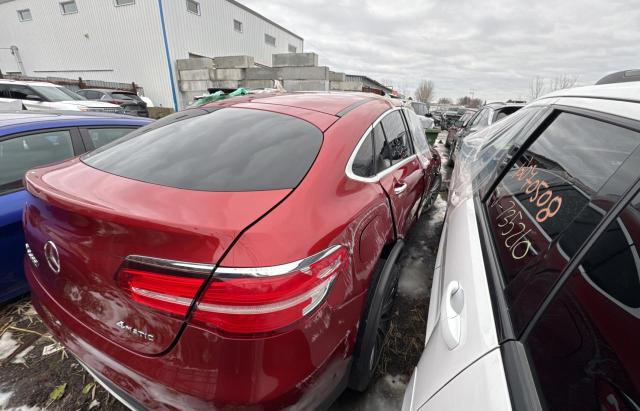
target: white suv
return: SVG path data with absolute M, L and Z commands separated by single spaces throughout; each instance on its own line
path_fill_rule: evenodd
M 89 101 L 64 87 L 45 82 L 34 82 L 7 80 L 0 80 L 0 103 L 21 101 L 23 108 L 27 110 L 59 110 L 82 111 L 91 111 L 117 113 L 122 113 L 122 108 L 115 104 L 93 101 Z
M 640 410 L 640 81 L 563 90 L 541 98 L 486 129 L 465 138 L 450 187 L 449 204 L 436 261 L 428 317 L 425 349 L 404 396 L 403 410 Z

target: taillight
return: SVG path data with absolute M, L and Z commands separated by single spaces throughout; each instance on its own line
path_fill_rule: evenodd
M 213 327 L 230 333 L 249 334 L 262 333 L 277 330 L 292 324 L 314 310 L 325 298 L 338 273 L 345 267 L 348 261 L 348 252 L 343 246 L 335 246 L 298 262 L 277 266 L 257 268 L 240 268 L 218 267 L 198 302 L 191 321 L 202 326 Z M 172 316 L 185 318 L 198 292 L 208 278 L 214 266 L 203 264 L 195 264 L 137 256 L 130 256 L 117 275 L 117 282 L 137 303 Z
M 341 246 L 334 246 L 318 254 L 298 262 L 275 267 L 253 268 L 232 268 L 220 267 L 216 269 L 214 277 L 198 302 L 192 320 L 196 323 L 217 328 L 232 333 L 251 334 L 273 331 L 290 325 L 311 312 L 323 301 L 340 270 L 344 268 L 348 260 L 347 250 Z

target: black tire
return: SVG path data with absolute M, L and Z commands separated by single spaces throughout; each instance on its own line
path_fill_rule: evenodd
M 403 246 L 403 241 L 399 240 L 391 251 L 387 260 L 380 260 L 382 268 L 377 270 L 370 285 L 364 312 L 359 331 L 352 364 L 349 384 L 349 388 L 359 392 L 366 390 L 373 377 L 381 355 L 390 325 L 393 307 L 398 288 L 399 268 L 396 264 L 398 256 Z

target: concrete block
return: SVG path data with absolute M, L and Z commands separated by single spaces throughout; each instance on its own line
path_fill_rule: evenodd
M 212 69 L 196 69 L 194 70 L 179 70 L 179 79 L 188 81 L 201 80 L 210 80 L 210 75 L 209 71 Z
M 190 70 L 205 69 L 214 68 L 214 64 L 213 59 L 209 58 L 191 58 L 189 59 L 182 59 L 176 60 L 176 66 L 177 70 Z
M 287 80 L 329 80 L 329 67 L 282 67 L 277 69 L 278 77 Z
M 330 81 L 330 90 L 341 91 L 362 91 L 363 87 L 363 83 L 354 81 Z
M 336 72 L 330 71 L 329 74 L 329 80 L 332 81 L 336 81 L 343 82 L 346 80 L 346 76 L 345 73 L 340 72 Z
M 277 78 L 277 70 L 273 68 L 253 67 L 255 68 L 247 68 L 245 74 L 245 78 L 248 80 L 272 80 Z
M 194 81 L 180 80 L 179 83 L 180 90 L 184 92 L 195 91 L 206 91 L 210 87 L 213 82 L 209 80 L 198 80 Z
M 329 91 L 329 80 L 284 80 L 283 85 L 284 89 L 289 92 L 302 91 Z
M 192 91 L 182 92 L 181 94 L 183 105 L 186 106 L 194 102 L 195 99 L 204 95 L 208 94 L 208 90 L 199 90 L 197 91 Z
M 210 86 L 209 84 L 208 88 L 225 89 L 236 89 L 240 86 L 239 85 L 240 82 L 236 80 L 219 80 L 215 81 L 210 81 Z
M 224 81 L 231 80 L 243 80 L 245 77 L 245 69 L 231 68 L 217 68 L 211 72 L 212 76 L 211 79 L 214 80 Z
M 318 66 L 318 55 L 315 53 L 286 53 L 282 54 L 272 54 L 272 67 L 289 67 L 293 66 L 297 67 L 310 66 Z
M 243 86 L 250 89 L 252 89 L 275 88 L 274 81 L 275 80 L 244 80 L 246 81 L 242 82 L 242 86 Z
M 244 68 L 253 67 L 255 64 L 254 57 L 250 56 L 224 56 L 220 57 L 216 57 L 214 60 L 215 66 L 218 68 Z

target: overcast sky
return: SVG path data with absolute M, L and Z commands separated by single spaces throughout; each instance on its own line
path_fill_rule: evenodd
M 328 65 L 334 70 L 355 74 L 365 74 L 377 80 L 391 82 L 399 89 L 412 94 L 421 79 L 431 79 L 435 84 L 436 98 L 445 97 L 458 98 L 475 90 L 475 96 L 492 101 L 529 97 L 529 80 L 536 75 L 549 78 L 564 74 L 577 77 L 580 84 L 591 84 L 604 75 L 614 71 L 640 67 L 640 0 L 606 0 L 592 1 L 570 0 L 430 0 L 426 1 L 394 0 L 340 0 L 334 1 L 312 0 L 240 0 L 246 5 L 303 37 L 305 41 L 305 50 L 319 53 L 321 65 Z

